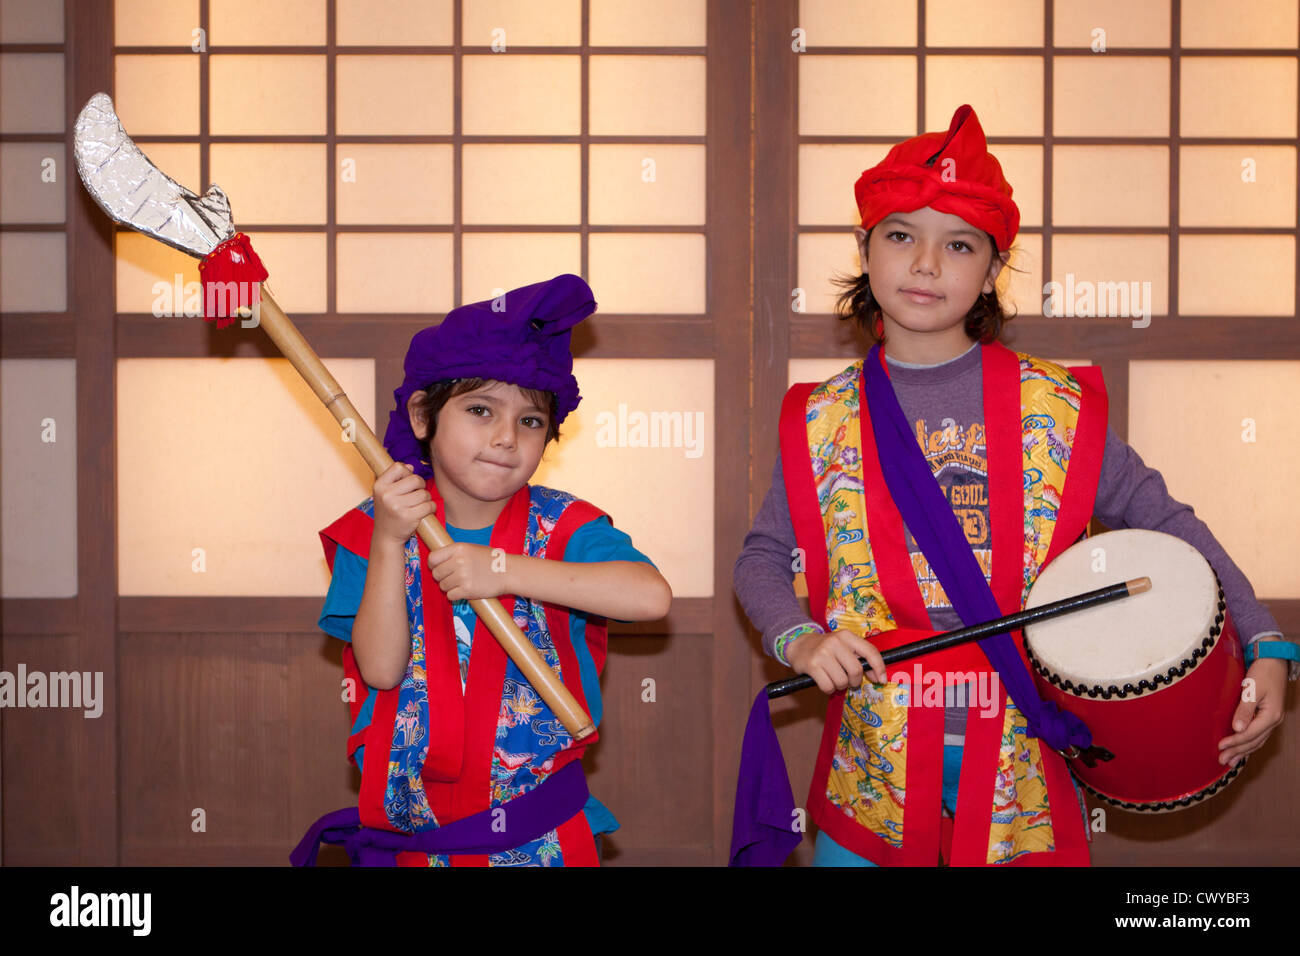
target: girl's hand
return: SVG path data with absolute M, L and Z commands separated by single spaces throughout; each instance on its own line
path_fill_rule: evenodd
M 790 643 L 786 650 L 786 656 L 795 671 L 812 677 L 823 692 L 829 694 L 861 685 L 864 674 L 859 658 L 866 659 L 872 669 L 868 674 L 873 682 L 886 683 L 886 668 L 878 649 L 863 638 L 841 631 L 834 631 L 825 634 L 813 633 L 802 635 Z
M 1247 670 L 1247 682 L 1243 682 L 1243 699 L 1233 715 L 1233 728 L 1236 733 L 1219 741 L 1219 763 L 1234 767 L 1243 756 L 1262 747 L 1272 730 L 1282 724 L 1286 681 L 1289 665 L 1286 660 L 1274 658 L 1260 658 Z
M 496 597 L 509 592 L 506 570 L 507 555 L 503 552 L 494 555 L 494 549 L 480 545 L 458 542 L 430 552 L 428 562 L 433 576 L 448 599 L 454 601 Z
M 413 467 L 404 462 L 396 462 L 375 479 L 372 492 L 374 500 L 374 536 L 403 543 L 409 539 L 425 516 L 436 513 L 424 479 L 414 473 Z

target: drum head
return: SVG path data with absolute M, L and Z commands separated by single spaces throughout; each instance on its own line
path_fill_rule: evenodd
M 1036 579 L 1025 606 L 1031 608 L 1142 576 L 1151 578 L 1151 590 L 1026 627 L 1024 636 L 1035 658 L 1045 669 L 1076 685 L 1135 685 L 1182 664 L 1211 632 L 1218 609 L 1218 585 L 1212 568 L 1194 547 L 1178 538 L 1160 532 L 1132 529 L 1110 532 L 1082 540 L 1061 553 Z

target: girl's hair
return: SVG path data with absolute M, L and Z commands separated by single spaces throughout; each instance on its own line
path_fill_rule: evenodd
M 867 272 L 856 276 L 839 274 L 832 278 L 832 283 L 843 290 L 837 298 L 835 312 L 840 319 L 855 321 L 864 334 L 873 342 L 884 342 L 883 323 L 877 332 L 877 323 L 880 309 L 871 289 Z M 964 327 L 967 335 L 973 340 L 986 344 L 997 340 L 1004 326 L 1015 317 L 1015 313 L 1007 314 L 995 289 L 992 293 L 981 293 L 967 314 Z M 1000 255 L 996 243 L 991 235 L 986 233 L 994 257 Z M 867 233 L 868 242 L 874 228 Z
M 420 440 L 422 456 L 425 461 L 431 461 L 430 446 L 435 434 L 438 414 L 450 398 L 477 389 L 495 380 L 478 377 L 442 380 L 431 384 L 424 389 L 424 398 L 414 406 L 428 424 L 427 436 Z M 520 387 L 520 391 L 539 407 L 548 410 L 547 442 L 558 441 L 557 400 L 553 392 Z

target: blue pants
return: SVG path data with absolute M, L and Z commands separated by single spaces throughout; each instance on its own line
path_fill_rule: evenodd
M 846 849 L 837 843 L 823 830 L 816 838 L 813 866 L 852 867 L 872 867 L 878 865 Z M 955 812 L 963 748 L 955 745 L 944 745 L 942 785 L 942 803 L 951 813 Z

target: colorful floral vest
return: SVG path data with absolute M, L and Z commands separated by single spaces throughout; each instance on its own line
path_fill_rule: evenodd
M 889 677 L 920 672 L 931 677 L 918 686 L 905 682 L 863 685 L 831 697 L 808 805 L 812 819 L 840 845 L 881 865 L 936 865 L 940 856 L 944 701 L 938 675 L 948 684 L 975 682 L 982 673 L 1001 701 L 970 707 L 949 858 L 954 865 L 1021 864 L 1087 865 L 1088 851 L 1082 803 L 1062 757 L 1026 734 L 1026 719 L 990 676 L 990 664 L 976 642 L 891 666 Z M 781 418 L 782 461 L 793 525 L 804 556 L 812 616 L 828 630 L 847 629 L 885 650 L 934 633 L 907 551 L 902 520 L 887 491 L 868 414 L 861 409 L 862 361 L 825 382 L 793 386 L 786 395 Z M 1099 368 L 1064 368 L 996 344 L 981 347 L 992 544 L 991 588 L 1004 614 L 1019 611 L 1039 570 L 1085 533 L 1095 499 L 1107 427 L 1107 402 Z
M 406 544 L 406 597 L 413 653 L 399 685 L 377 693 L 369 726 L 349 737 L 348 756 L 355 763 L 356 749 L 365 746 L 359 807 L 362 825 L 406 833 L 427 829 L 497 807 L 506 807 L 502 819 L 508 823 L 508 802 L 542 783 L 548 776 L 581 756 L 599 737 L 597 733 L 577 744 L 512 662 L 480 618 L 475 624 L 467 684 L 462 694 L 451 605 L 429 571 L 427 546 L 414 534 Z M 491 546 L 510 553 L 562 561 L 569 538 L 577 528 L 605 513 L 563 491 L 524 485 L 507 504 L 492 529 Z M 586 711 L 579 664 L 571 638 L 569 609 L 505 595 L 498 599 L 513 612 L 514 621 Z M 516 848 L 493 864 L 597 865 L 594 840 L 582 811 L 544 837 Z M 338 544 L 368 559 L 373 524 L 373 499 L 368 499 L 320 533 L 331 569 Z M 607 635 L 605 619 L 584 615 L 586 641 L 598 673 L 604 668 Z M 488 856 L 442 856 L 399 852 L 398 865 L 490 865 Z M 355 689 L 350 706 L 354 723 L 368 694 L 349 643 L 343 651 L 344 673 Z M 445 523 L 445 505 L 432 479 L 426 485 L 434 500 L 438 520 Z

